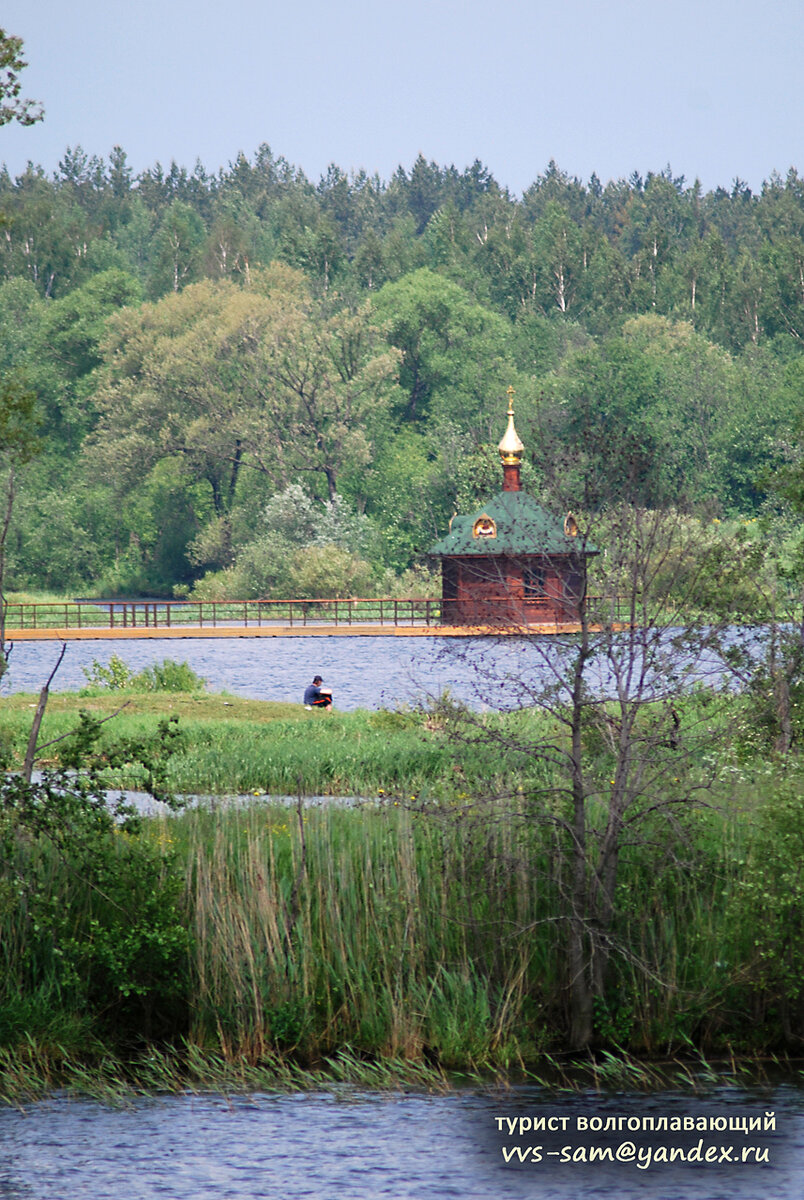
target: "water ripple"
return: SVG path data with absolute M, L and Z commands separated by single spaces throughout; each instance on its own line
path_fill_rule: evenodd
M 496 1098 L 468 1092 L 445 1096 L 363 1095 L 347 1100 L 328 1095 L 171 1098 L 139 1102 L 129 1109 L 114 1112 L 92 1103 L 55 1098 L 20 1111 L 0 1110 L 0 1196 L 7 1200 L 157 1200 L 205 1200 L 212 1197 L 236 1200 L 372 1200 L 383 1196 L 398 1200 L 449 1200 L 577 1200 L 578 1196 L 633 1200 L 753 1200 L 761 1195 L 780 1200 L 800 1200 L 804 1169 L 804 1093 L 791 1087 L 760 1099 L 724 1089 L 721 1097 L 702 1102 L 686 1095 L 546 1098 L 541 1094 L 512 1092 Z M 626 1165 L 506 1168 L 493 1131 L 495 1114 L 518 1111 L 523 1104 L 542 1112 L 716 1112 L 776 1110 L 779 1133 L 773 1137 L 770 1165 L 736 1169 L 656 1166 L 650 1174 Z

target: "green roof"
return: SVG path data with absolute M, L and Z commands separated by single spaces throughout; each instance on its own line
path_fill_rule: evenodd
M 571 537 L 564 533 L 563 523 L 555 519 L 531 497 L 522 491 L 504 491 L 495 496 L 470 515 L 453 517 L 450 532 L 430 549 L 429 553 L 435 555 L 464 555 L 591 554 L 596 552 L 580 539 Z M 485 517 L 493 524 L 495 535 L 474 535 L 475 525 Z

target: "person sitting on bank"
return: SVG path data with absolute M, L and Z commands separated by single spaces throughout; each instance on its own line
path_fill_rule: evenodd
M 332 701 L 332 693 L 321 690 L 321 685 L 323 681 L 321 675 L 316 675 L 311 683 L 306 689 L 304 695 L 304 704 L 307 709 L 320 708 L 327 710 L 331 709 Z

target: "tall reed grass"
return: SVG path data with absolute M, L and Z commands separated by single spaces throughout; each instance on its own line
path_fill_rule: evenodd
M 139 833 L 100 833 L 84 857 L 29 837 L 7 840 L 0 890 L 0 1043 L 8 1095 L 19 1089 L 19 1064 L 28 1061 L 35 1078 L 77 1080 L 93 1061 L 112 1089 L 116 1075 L 167 1088 L 171 1079 L 212 1078 L 321 1079 L 321 1072 L 419 1074 L 434 1084 L 443 1072 L 519 1071 L 562 1048 L 567 1025 L 566 898 L 568 848 L 556 824 L 544 819 L 544 796 L 522 787 L 484 800 L 453 797 L 425 802 L 416 794 L 352 806 L 267 803 L 199 809 L 147 821 Z M 804 823 L 789 783 L 784 806 L 748 785 L 723 784 L 720 806 L 680 815 L 673 827 L 646 824 L 641 841 L 624 847 L 611 983 L 595 1017 L 599 1045 L 633 1053 L 670 1056 L 693 1045 L 708 1052 L 758 1051 L 786 1044 L 800 998 L 786 953 L 800 918 L 803 884 L 790 903 L 791 857 Z
M 521 845 L 514 854 L 514 822 L 467 828 L 457 816 L 444 819 L 389 804 L 386 808 L 297 807 L 258 806 L 221 814 L 192 813 L 171 824 L 182 841 L 180 854 L 188 864 L 187 909 L 193 918 L 193 1039 L 258 1058 L 271 1046 L 313 1062 L 346 1044 L 373 1055 L 416 1059 L 425 1056 L 449 1068 L 516 1062 L 524 1053 L 534 1054 L 549 1038 L 545 1016 L 538 1012 L 555 981 L 553 936 L 523 939 L 514 935 L 523 915 L 546 907 L 538 871 L 507 870 L 508 862 L 522 862 Z M 526 996 L 534 1018 L 525 1031 L 521 1019 Z

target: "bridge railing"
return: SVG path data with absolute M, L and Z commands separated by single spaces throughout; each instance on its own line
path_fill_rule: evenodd
M 69 602 L 7 603 L 5 621 L 7 636 L 11 639 L 15 631 L 54 630 L 203 629 L 280 627 L 285 628 L 366 625 L 387 627 L 448 625 L 457 622 L 505 626 L 553 621 L 557 618 L 554 602 L 546 598 L 514 601 L 507 595 L 485 597 L 459 615 L 454 601 L 437 598 L 348 598 L 285 600 L 203 601 L 145 599 L 136 601 L 82 600 Z M 618 601 L 601 604 L 599 597 L 588 597 L 590 620 L 604 624 L 620 616 Z M 569 610 L 559 620 L 572 621 Z
M 158 628 L 162 629 L 278 626 L 287 627 L 332 625 L 373 624 L 392 626 L 439 624 L 441 617 L 441 600 L 430 598 L 335 598 L 308 600 L 184 601 L 165 600 L 44 602 L 40 603 L 7 603 L 5 622 L 9 637 L 15 630 L 60 629 L 64 630 Z

